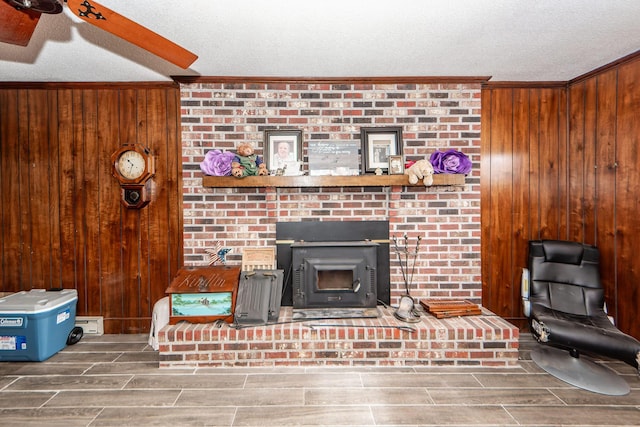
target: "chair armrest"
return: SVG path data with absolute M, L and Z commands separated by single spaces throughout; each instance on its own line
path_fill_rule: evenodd
M 523 268 L 521 279 L 521 294 L 523 305 L 523 312 L 526 317 L 530 317 L 531 305 L 529 298 L 530 296 L 530 274 L 528 268 Z
M 615 326 L 615 320 L 613 316 L 609 315 L 608 316 L 608 311 L 606 302 L 604 302 L 603 309 L 605 314 L 607 314 L 607 316 L 610 322 Z

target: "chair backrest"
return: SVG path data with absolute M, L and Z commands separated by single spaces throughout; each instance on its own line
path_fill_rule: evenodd
M 604 304 L 604 294 L 600 279 L 599 264 L 599 251 L 595 246 L 575 242 L 556 240 L 534 240 L 529 242 L 529 267 L 531 292 L 530 299 L 533 304 L 539 304 L 553 310 L 578 315 L 589 316 L 602 312 Z

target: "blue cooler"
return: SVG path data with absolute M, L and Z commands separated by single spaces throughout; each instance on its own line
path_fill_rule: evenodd
M 42 289 L 35 289 L 27 292 L 23 291 L 0 298 L 0 361 L 44 361 L 65 347 L 72 334 L 75 326 L 76 306 L 78 298 L 76 289 L 66 289 L 58 291 L 49 291 Z

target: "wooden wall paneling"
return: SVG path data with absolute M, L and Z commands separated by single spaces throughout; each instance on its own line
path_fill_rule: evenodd
M 494 249 L 505 243 L 495 229 L 497 221 L 501 216 L 495 210 L 512 211 L 512 223 L 499 225 L 511 227 L 517 243 L 519 232 L 529 230 L 529 238 L 566 238 L 598 245 L 601 252 L 601 272 L 609 312 L 617 319 L 620 329 L 640 338 L 637 309 L 640 305 L 638 288 L 639 274 L 634 258 L 633 236 L 640 227 L 638 196 L 640 189 L 640 151 L 640 132 L 637 117 L 640 106 L 640 60 L 636 57 L 570 83 L 565 87 L 485 85 L 483 89 L 481 162 L 481 227 L 482 231 L 481 254 L 484 305 L 497 314 L 515 322 L 511 311 L 503 303 L 504 280 L 513 281 L 513 275 L 522 262 L 519 248 L 513 245 L 508 256 Z M 513 199 L 499 198 L 500 188 L 495 182 L 506 179 L 495 156 L 502 158 L 510 155 L 513 160 L 512 175 Z M 513 108 L 505 108 L 506 102 L 496 102 L 500 90 L 513 92 Z M 495 142 L 499 135 L 505 140 L 513 139 L 513 152 L 507 153 L 505 147 Z M 528 157 L 528 172 L 520 170 L 519 159 Z M 522 132 L 528 128 L 529 151 L 522 143 Z M 528 91 L 528 114 L 524 115 L 524 96 L 522 91 Z M 529 204 L 526 218 L 520 205 Z M 512 126 L 512 134 L 508 135 L 507 123 Z M 528 200 L 519 191 L 529 192 Z M 528 185 L 524 178 L 528 174 Z
M 491 185 L 491 133 L 490 131 L 494 116 L 498 119 L 498 114 L 493 112 L 493 94 L 495 90 L 485 88 L 481 92 L 481 101 L 482 109 L 486 113 L 481 115 L 482 143 L 480 148 L 481 154 L 480 176 L 481 224 L 481 238 L 480 242 L 481 254 L 490 254 L 492 246 L 491 239 L 491 228 L 489 225 L 491 221 L 491 195 L 490 191 Z M 493 256 L 480 256 L 481 269 L 482 303 L 485 307 L 490 307 L 493 302 L 493 285 L 492 281 L 494 277 L 491 273 L 494 262 Z
M 615 156 L 617 104 L 617 70 L 614 69 L 597 76 L 596 97 L 597 104 L 596 123 L 596 192 L 597 200 L 595 215 L 592 220 L 596 222 L 596 243 L 601 253 L 601 273 L 606 299 L 610 313 L 617 318 L 618 316 L 617 309 L 616 290 L 617 276 L 615 259 L 617 243 L 615 210 L 616 200 L 616 190 L 615 186 L 616 172 L 616 160 Z
M 152 106 L 163 106 L 164 108 L 155 108 L 150 110 L 147 116 L 148 127 L 147 134 L 149 145 L 156 162 L 156 176 L 151 185 L 152 202 L 148 207 L 147 225 L 144 229 L 145 233 L 144 240 L 145 244 L 143 253 L 146 267 L 143 284 L 143 288 L 140 293 L 141 299 L 140 318 L 146 317 L 150 319 L 154 303 L 164 295 L 164 291 L 168 285 L 158 279 L 164 277 L 171 277 L 168 264 L 169 234 L 169 213 L 171 209 L 169 194 L 172 189 L 169 183 L 169 176 L 171 172 L 168 168 L 168 155 L 181 157 L 181 152 L 175 152 L 175 134 L 171 134 L 167 124 L 173 120 L 170 114 L 171 110 L 167 108 L 169 94 L 163 89 L 156 89 L 147 91 L 147 103 Z
M 49 245 L 50 261 L 48 283 L 48 288 L 58 288 L 62 287 L 61 280 L 61 266 L 62 262 L 61 255 L 60 226 L 60 164 L 59 151 L 60 143 L 58 139 L 58 99 L 56 91 L 48 91 L 47 95 L 47 106 L 49 119 L 47 123 L 48 147 L 48 199 L 47 214 L 49 222 Z
M 0 242 L 2 246 L 2 252 L 0 265 L 2 282 L 8 291 L 16 291 L 21 290 L 21 263 L 20 259 L 22 242 L 20 237 L 21 233 L 20 212 L 19 206 L 20 200 L 20 171 L 19 164 L 20 145 L 18 141 L 19 129 L 18 90 L 6 89 L 8 90 L 0 90 L 0 103 L 3 107 L 0 121 L 0 207 L 2 234 Z
M 584 243 L 596 244 L 597 220 L 596 222 L 597 188 L 597 170 L 596 166 L 597 162 L 596 158 L 597 154 L 597 100 L 596 79 L 592 78 L 585 82 L 584 113 L 584 148 L 583 161 L 584 167 L 583 192 L 583 215 L 582 220 L 584 232 Z M 570 128 L 569 132 L 571 135 L 572 131 Z
M 111 298 L 109 276 L 101 278 L 101 263 L 100 224 L 102 220 L 102 210 L 100 204 L 100 189 L 99 185 L 100 159 L 98 136 L 98 130 L 101 125 L 97 112 L 104 107 L 96 89 L 84 89 L 82 93 L 82 133 L 80 141 L 81 147 L 81 165 L 79 178 L 80 184 L 77 188 L 79 192 L 79 213 L 81 217 L 78 225 L 84 229 L 83 246 L 79 249 L 84 252 L 81 267 L 86 291 L 88 312 L 97 315 L 110 316 L 113 309 L 109 304 L 114 302 Z
M 490 254 L 493 246 L 491 238 L 491 228 L 490 226 L 492 218 L 491 199 L 491 184 L 492 178 L 490 157 L 491 149 L 491 130 L 494 117 L 498 118 L 498 114 L 489 113 L 493 111 L 493 95 L 496 90 L 488 89 L 481 90 L 481 101 L 482 109 L 488 113 L 486 114 L 481 115 L 482 141 L 480 149 L 481 153 L 480 178 L 480 197 L 482 209 L 480 215 L 481 238 L 480 242 L 481 254 L 485 253 Z M 490 307 L 493 303 L 493 282 L 495 275 L 491 274 L 495 260 L 491 256 L 481 257 L 482 301 L 483 306 Z
M 483 90 L 483 124 L 481 197 L 482 209 L 482 231 L 483 304 L 498 314 L 517 324 L 523 324 L 526 320 L 522 314 L 519 285 L 522 268 L 526 266 L 528 249 L 527 244 L 529 239 L 565 237 L 568 220 L 566 212 L 568 187 L 567 130 L 566 89 L 557 88 L 492 88 Z
M 539 173 L 540 233 L 542 238 L 561 238 L 561 216 L 560 209 L 562 208 L 561 195 L 567 193 L 562 189 L 561 172 L 562 163 L 560 159 L 566 153 L 562 152 L 565 144 L 560 145 L 558 134 L 559 128 L 558 90 L 553 88 L 549 89 L 537 89 L 539 97 L 538 101 L 539 105 L 538 114 L 538 129 L 539 161 L 540 169 Z
M 49 194 L 49 169 L 50 163 L 48 157 L 49 153 L 48 124 L 50 120 L 47 99 L 47 90 L 33 90 L 27 91 L 28 129 L 28 161 L 26 165 L 27 184 L 24 189 L 24 193 L 28 200 L 28 209 L 26 219 L 29 223 L 29 241 L 26 242 L 31 249 L 28 255 L 30 266 L 31 284 L 32 288 L 46 289 L 50 287 L 49 279 L 50 275 L 49 265 L 50 257 L 50 226 L 48 212 L 50 203 Z
M 158 207 L 158 203 L 151 194 L 152 202 L 144 209 L 139 212 L 139 222 L 138 227 L 139 231 L 137 252 L 139 264 L 137 286 L 137 301 L 135 307 L 131 307 L 128 317 L 135 317 L 137 321 L 127 323 L 126 328 L 129 333 L 143 331 L 146 324 L 150 323 L 151 313 L 149 307 L 149 288 L 154 279 L 150 274 L 149 266 L 152 253 L 150 249 L 150 228 L 155 216 L 154 208 Z M 156 135 L 155 127 L 159 126 L 164 129 L 163 123 L 165 119 L 165 109 L 163 104 L 150 97 L 150 93 L 154 93 L 158 89 L 147 89 L 138 93 L 136 123 L 138 140 L 154 154 L 157 150 L 157 146 L 165 144 L 167 140 L 161 135 Z M 163 180 L 162 176 L 158 178 L 156 170 L 156 175 L 153 179 Z M 156 119 L 159 115 L 160 119 Z
M 516 88 L 513 92 L 514 97 L 513 102 L 514 107 L 513 112 L 513 195 L 512 215 L 513 219 L 513 256 L 511 281 L 514 285 L 512 295 L 512 306 L 510 316 L 514 319 L 518 318 L 524 322 L 521 306 L 520 288 L 518 286 L 521 280 L 522 270 L 527 266 L 528 254 L 528 243 L 531 234 L 530 211 L 532 206 L 531 195 L 529 190 L 530 182 L 530 147 L 531 143 L 529 131 L 530 121 L 530 90 L 523 88 Z
M 119 292 L 118 297 L 120 312 L 110 317 L 110 329 L 116 333 L 125 333 L 140 332 L 136 330 L 130 331 L 129 326 L 130 318 L 139 316 L 140 292 L 142 277 L 146 263 L 142 256 L 142 252 L 144 247 L 143 238 L 147 234 L 145 229 L 147 210 L 129 209 L 119 205 L 120 216 L 122 225 L 119 229 L 121 233 L 119 237 L 121 248 L 121 265 L 117 273 L 112 276 Z
M 573 86 L 569 90 L 569 126 L 572 130 L 569 136 L 568 152 L 569 170 L 569 185 L 568 204 L 569 224 L 567 230 L 571 240 L 585 242 L 586 238 L 585 233 L 585 222 L 584 213 L 586 201 L 585 187 L 586 173 L 586 134 L 585 112 L 586 94 L 585 84 L 581 83 Z
M 141 271 L 145 263 L 141 258 L 142 237 L 144 233 L 144 222 L 146 211 L 125 208 L 120 202 L 120 188 L 112 178 L 114 186 L 112 193 L 112 201 L 117 202 L 116 206 L 119 211 L 120 248 L 121 264 L 117 273 L 118 277 L 118 283 L 121 288 L 122 299 L 121 304 L 123 310 L 117 322 L 113 322 L 114 331 L 125 333 L 128 328 L 127 324 L 128 318 L 137 316 L 139 304 L 139 292 L 141 280 Z M 145 90 L 126 89 L 119 91 L 120 95 L 118 116 L 119 120 L 119 132 L 117 143 L 112 147 L 113 151 L 123 144 L 139 143 L 146 146 L 146 122 L 145 118 L 147 107 L 144 101 Z
M 164 282 L 157 280 L 154 289 L 153 302 L 165 296 L 165 290 L 184 263 L 183 243 L 184 239 L 183 227 L 184 223 L 183 216 L 182 144 L 181 133 L 182 120 L 181 109 L 181 99 L 179 89 L 167 90 L 167 128 L 168 140 L 166 158 L 167 177 L 165 183 L 169 191 L 167 202 L 167 223 L 169 230 L 165 247 L 160 248 L 166 261 L 166 267 L 158 266 L 159 260 L 154 259 L 152 265 L 155 269 L 159 269 Z
M 640 90 L 637 85 L 640 80 L 640 60 L 621 66 L 618 71 L 617 88 L 616 156 L 617 168 L 615 188 L 616 188 L 616 268 L 617 274 L 615 299 L 617 304 L 616 317 L 618 326 L 634 335 L 640 336 L 637 310 L 640 305 L 640 266 L 638 262 L 637 246 L 638 232 L 640 228 L 640 204 L 639 200 L 640 190 L 640 174 L 638 170 L 640 163 L 640 121 L 638 116 L 640 111 Z
M 78 293 L 78 302 L 77 313 L 82 314 L 88 314 L 101 315 L 100 306 L 101 295 L 99 286 L 89 290 L 89 283 L 97 284 L 95 275 L 89 275 L 87 271 L 87 260 L 89 255 L 87 250 L 88 232 L 85 207 L 87 203 L 85 180 L 85 117 L 92 117 L 85 109 L 85 103 L 89 109 L 95 104 L 94 97 L 90 97 L 84 90 L 73 90 L 72 95 L 72 115 L 70 119 L 73 139 L 69 142 L 73 145 L 71 162 L 73 169 L 73 177 L 71 198 L 64 201 L 72 204 L 73 220 L 73 238 L 71 242 L 74 244 L 75 266 L 74 270 L 76 286 Z
M 543 238 L 541 231 L 541 209 L 540 205 L 541 181 L 541 175 L 544 167 L 541 163 L 539 127 L 540 127 L 540 122 L 539 118 L 540 114 L 540 94 L 538 88 L 529 89 L 529 121 L 528 125 L 529 131 L 529 169 L 530 173 L 529 186 L 528 190 L 530 194 L 529 218 L 530 240 Z
M 165 158 L 167 174 L 165 183 L 168 189 L 167 206 L 167 218 L 168 232 L 166 247 L 160 248 L 161 253 L 165 253 L 167 262 L 163 265 L 159 265 L 159 259 L 152 259 L 152 265 L 155 270 L 159 270 L 159 277 L 165 278 L 165 283 L 156 282 L 152 299 L 152 303 L 165 296 L 165 290 L 168 286 L 180 267 L 184 266 L 183 242 L 184 238 L 183 229 L 183 196 L 182 165 L 181 116 L 181 102 L 179 90 L 167 90 L 167 123 L 166 121 L 168 140 L 166 146 L 166 153 Z
M 570 195 L 570 182 L 569 173 L 570 169 L 569 156 L 570 149 L 569 145 L 568 124 L 568 107 L 567 103 L 568 97 L 568 90 L 565 88 L 556 88 L 552 89 L 557 93 L 557 140 L 559 151 L 558 169 L 559 171 L 559 193 L 558 197 L 559 209 L 559 237 L 562 239 L 570 239 L 569 229 L 570 219 L 570 212 L 568 206 L 568 202 Z
M 78 289 L 77 264 L 75 246 L 76 231 L 75 222 L 76 198 L 74 185 L 76 169 L 75 159 L 76 143 L 74 136 L 74 92 L 69 89 L 59 89 L 57 93 L 57 145 L 59 169 L 58 180 L 59 193 L 58 195 L 59 215 L 60 266 L 60 278 L 59 287 L 68 288 L 76 288 L 79 292 L 78 310 L 85 310 L 85 305 L 83 289 Z
M 58 87 L 4 88 L 0 90 L 0 213 L 1 219 L 0 292 L 12 292 L 39 287 L 77 288 L 79 296 L 77 315 L 105 316 L 105 333 L 148 331 L 153 304 L 159 299 L 182 263 L 182 151 L 180 139 L 180 87 L 173 85 L 145 86 L 83 85 Z M 151 203 L 143 210 L 127 210 L 120 203 L 120 188 L 111 172 L 110 156 L 126 139 L 149 146 L 158 157 L 158 168 Z
M 163 106 L 147 116 L 148 126 L 148 138 L 156 163 L 156 176 L 151 184 L 151 191 L 153 203 L 149 205 L 149 215 L 146 230 L 146 249 L 145 253 L 147 270 L 144 291 L 141 302 L 142 316 L 150 318 L 154 303 L 165 295 L 164 292 L 168 284 L 159 278 L 172 278 L 168 262 L 169 258 L 170 212 L 176 208 L 170 205 L 171 201 L 169 194 L 175 187 L 170 186 L 170 176 L 172 172 L 168 167 L 168 156 L 177 156 L 181 159 L 181 150 L 175 151 L 177 134 L 175 127 L 168 128 L 168 123 L 174 123 L 176 110 L 169 108 L 168 103 L 171 96 L 169 91 L 163 89 L 149 90 L 147 96 L 148 105 Z
M 96 160 L 92 165 L 93 177 L 98 188 L 96 195 L 96 206 L 101 207 L 96 222 L 100 262 L 98 269 L 100 279 L 98 283 L 103 296 L 102 305 L 102 312 L 104 316 L 105 329 L 119 333 L 117 324 L 125 315 L 125 308 L 128 303 L 126 290 L 128 285 L 127 281 L 123 280 L 122 247 L 127 247 L 126 234 L 121 232 L 119 194 L 115 191 L 116 187 L 111 171 L 110 157 L 118 146 L 120 127 L 108 124 L 116 123 L 120 113 L 119 104 L 119 91 L 110 89 L 98 89 L 97 96 L 99 108 L 96 109 L 97 138 L 93 143 L 92 149 Z M 125 271 L 125 275 L 135 274 L 135 268 Z
M 488 198 L 483 199 L 488 203 L 488 214 L 482 218 L 483 240 L 488 238 L 489 246 L 485 247 L 497 259 L 502 261 L 488 264 L 488 284 L 484 288 L 490 287 L 490 292 L 487 296 L 489 305 L 506 317 L 511 313 L 513 306 L 513 294 L 515 284 L 510 283 L 512 276 L 512 256 L 513 232 L 511 211 L 513 190 L 512 175 L 513 166 L 512 161 L 512 114 L 508 113 L 512 110 L 513 96 L 511 89 L 503 90 L 497 89 L 491 91 L 490 110 L 497 113 L 491 116 L 503 120 L 492 120 L 489 126 L 488 149 L 492 153 L 489 157 L 488 171 L 483 169 L 483 173 L 489 173 L 489 179 L 484 181 L 481 192 L 488 192 Z M 501 209 L 500 206 L 509 206 L 509 209 Z M 486 297 L 483 292 L 483 304 Z
M 20 269 L 20 279 L 21 283 L 31 283 L 32 278 L 31 267 L 31 254 L 33 251 L 31 244 L 30 212 L 31 214 L 29 187 L 30 180 L 29 167 L 30 163 L 29 152 L 30 135 L 29 126 L 29 95 L 30 91 L 21 91 L 18 96 L 18 131 L 16 142 L 18 145 L 18 156 L 17 160 L 19 165 L 17 186 L 19 190 L 16 201 L 19 211 L 18 222 L 13 226 L 20 227 L 20 232 L 18 238 L 20 255 L 18 259 L 19 263 L 15 265 Z
M 152 252 L 150 239 L 152 234 L 149 230 L 155 215 L 154 209 L 158 206 L 158 201 L 151 194 L 152 202 L 143 210 L 139 211 L 138 224 L 139 232 L 137 246 L 138 267 L 137 288 L 137 300 L 135 306 L 130 307 L 129 316 L 141 319 L 150 319 L 149 302 L 149 286 L 153 280 L 150 274 L 149 264 Z M 166 143 L 163 135 L 157 135 L 155 127 L 159 126 L 164 129 L 165 110 L 162 102 L 156 103 L 149 95 L 156 90 L 150 89 L 138 93 L 137 105 L 138 111 L 136 118 L 136 124 L 138 129 L 137 140 L 149 149 L 154 156 L 157 150 L 157 146 Z M 140 332 L 144 325 L 141 324 L 142 320 L 135 322 L 128 322 L 126 326 L 128 331 Z M 156 167 L 156 175 L 153 179 L 163 181 L 162 174 L 158 177 L 158 172 Z M 160 115 L 160 119 L 155 118 Z

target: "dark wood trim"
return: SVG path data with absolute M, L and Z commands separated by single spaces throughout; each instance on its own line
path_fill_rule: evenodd
M 441 83 L 460 84 L 462 83 L 471 84 L 475 83 L 480 84 L 489 80 L 492 76 L 406 76 L 384 77 L 281 77 L 259 76 L 170 76 L 175 82 L 183 84 L 208 83 L 297 83 L 309 84 L 311 83 L 340 84 L 424 84 Z
M 489 82 L 483 83 L 482 87 L 487 89 L 502 88 L 556 88 L 560 87 L 563 88 L 567 86 L 568 81 L 497 81 L 495 82 Z
M 142 89 L 169 88 L 176 88 L 180 85 L 173 81 L 143 82 L 137 82 L 132 82 L 0 82 L 0 89 L 89 89 L 117 89 L 121 88 Z
M 632 53 L 600 67 L 572 79 L 567 84 L 572 85 L 588 79 L 597 75 L 599 75 L 611 69 L 618 67 L 622 64 L 633 61 L 640 58 L 640 50 L 639 50 Z

